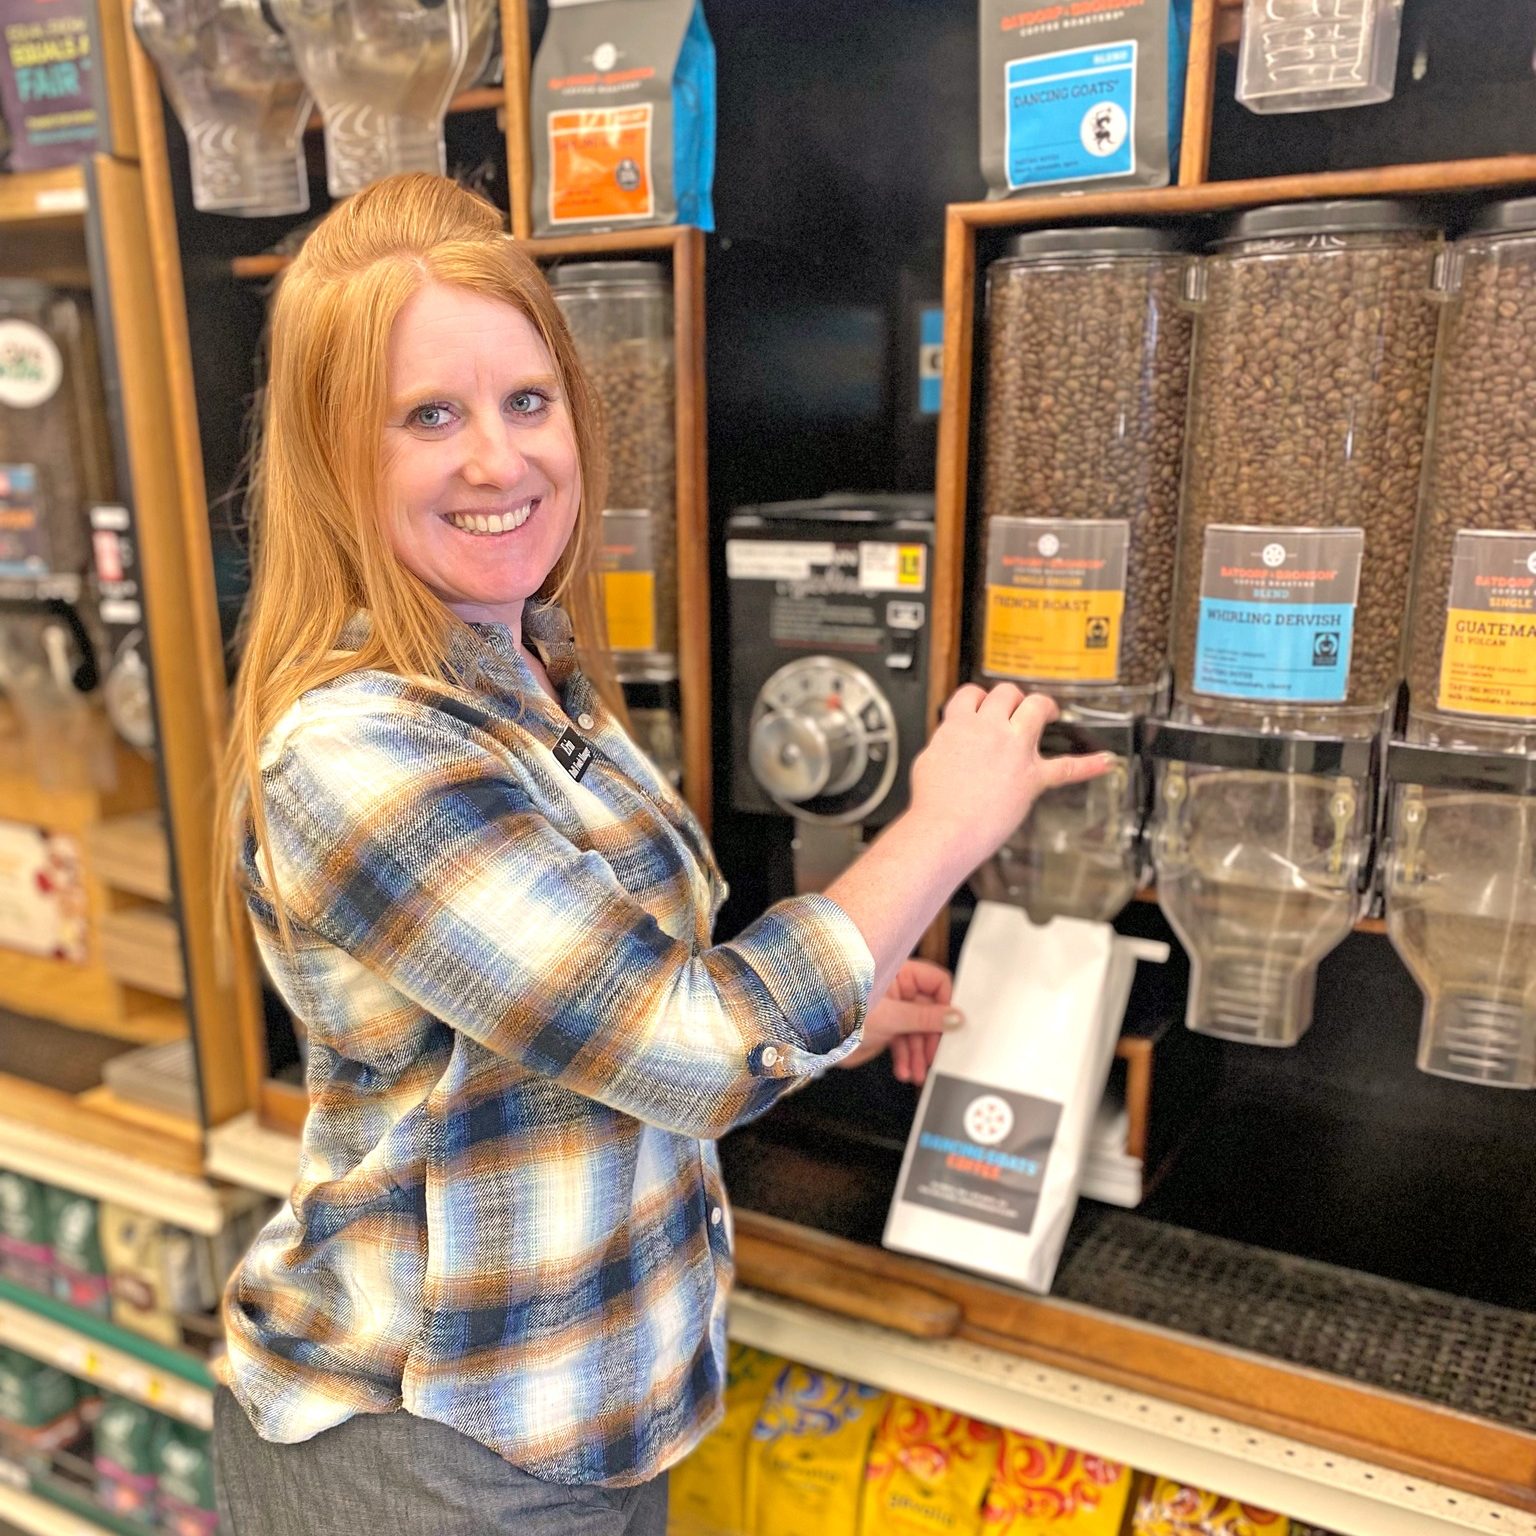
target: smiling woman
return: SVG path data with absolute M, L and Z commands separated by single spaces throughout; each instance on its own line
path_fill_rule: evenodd
M 217 1468 L 229 1527 L 279 1536 L 374 1530 L 417 1536 L 511 1531 L 568 1536 L 663 1536 L 666 1472 L 720 1416 L 733 1237 L 714 1140 L 818 1073 L 896 1049 L 898 1073 L 920 1083 L 950 1015 L 948 973 L 907 956 L 959 880 L 998 847 L 1042 788 L 1103 770 L 1108 760 L 1038 758 L 1038 735 L 1055 708 L 1010 686 L 960 691 L 913 770 L 911 809 L 825 893 L 782 902 L 725 945 L 711 942 L 725 887 L 698 820 L 627 736 L 609 693 L 592 555 L 604 481 L 594 400 L 550 291 L 489 206 L 446 180 L 419 175 L 385 179 L 337 206 L 313 233 L 278 292 L 257 480 L 260 540 L 223 795 L 227 858 L 269 976 L 308 1034 L 308 1113 L 297 1186 L 233 1275 L 225 1297 L 226 1387 L 216 1399 Z

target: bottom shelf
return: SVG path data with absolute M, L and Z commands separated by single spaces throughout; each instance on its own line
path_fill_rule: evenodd
M 120 1536 L 143 1536 L 144 1527 L 135 1527 L 98 1511 L 87 1512 L 0 1482 L 0 1531 L 11 1528 L 31 1536 L 101 1536 L 104 1531 L 116 1533 Z
M 997 1425 L 1068 1444 L 1267 1509 L 1277 1509 L 1347 1536 L 1442 1536 L 1471 1531 L 1496 1536 L 1536 1536 L 1536 1516 L 1438 1484 L 1243 1424 L 966 1341 L 921 1339 L 740 1288 L 732 1298 L 729 1327 L 732 1339 L 843 1377 L 921 1399 Z

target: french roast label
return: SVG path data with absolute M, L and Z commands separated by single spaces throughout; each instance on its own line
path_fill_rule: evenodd
M 983 668 L 991 676 L 1047 682 L 1118 682 L 1124 614 L 1129 528 L 1127 521 L 993 517 L 987 524 L 986 611 Z
M 1439 709 L 1453 713 L 1522 720 L 1536 719 L 1536 532 L 1484 532 L 1463 530 L 1455 537 L 1438 696 Z
M 657 644 L 657 589 L 653 537 L 653 517 L 650 509 L 605 509 L 602 518 L 602 545 L 598 561 L 602 577 L 609 646 L 612 651 L 626 653 L 654 652 Z
M 63 365 L 60 351 L 50 336 L 36 325 L 17 319 L 0 320 L 0 405 L 20 409 L 36 408 L 50 400 L 59 389 L 63 376 Z
M 900 1196 L 901 1200 L 1027 1235 L 1034 1222 L 1044 1175 L 1060 1116 L 1061 1104 L 938 1073 L 932 1077 L 921 1123 Z
M 1205 536 L 1193 689 L 1217 697 L 1290 703 L 1340 703 L 1347 698 L 1355 613 L 1364 548 L 1364 530 L 1210 526 Z

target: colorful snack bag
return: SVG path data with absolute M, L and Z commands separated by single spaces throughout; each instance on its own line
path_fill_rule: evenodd
M 1133 1525 L 1133 1536 L 1290 1536 L 1290 1521 L 1285 1517 L 1164 1478 L 1156 1478 L 1139 1499 Z
M 863 1503 L 862 1536 L 978 1536 L 982 1530 L 983 1504 L 995 1475 L 1003 1443 L 1003 1430 L 949 1410 L 903 1397 L 893 1397 L 878 1431 L 869 1457 Z
M 670 1536 L 744 1536 L 749 1529 L 749 1511 L 746 1501 L 747 1462 L 753 1433 L 765 1398 L 787 1365 L 780 1358 L 746 1346 L 732 1344 L 728 1363 L 724 1418 L 682 1463 L 673 1468 L 669 1477 Z
M 1117 1536 L 1123 1525 L 1133 1483 L 1131 1468 L 1037 1437 L 1006 1431 L 998 1473 L 988 1493 L 983 1516 L 983 1536 Z
M 888 1399 L 879 1390 L 792 1363 L 784 1370 L 763 1404 L 753 1435 L 749 1456 L 746 1499 L 752 1536 L 826 1536 L 857 1531 L 868 1451 Z

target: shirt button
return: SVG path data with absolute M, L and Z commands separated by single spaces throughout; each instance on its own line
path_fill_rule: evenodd
M 779 1053 L 776 1047 L 770 1046 L 763 1049 L 760 1059 L 763 1066 L 771 1068 L 776 1064 L 779 1058 Z
M 590 730 L 594 728 L 595 724 L 595 718 L 589 713 L 584 713 L 579 714 L 577 722 L 580 727 L 585 730 Z
M 723 1219 L 723 1210 L 718 1206 L 711 1208 L 710 1219 L 712 1226 L 719 1226 Z

